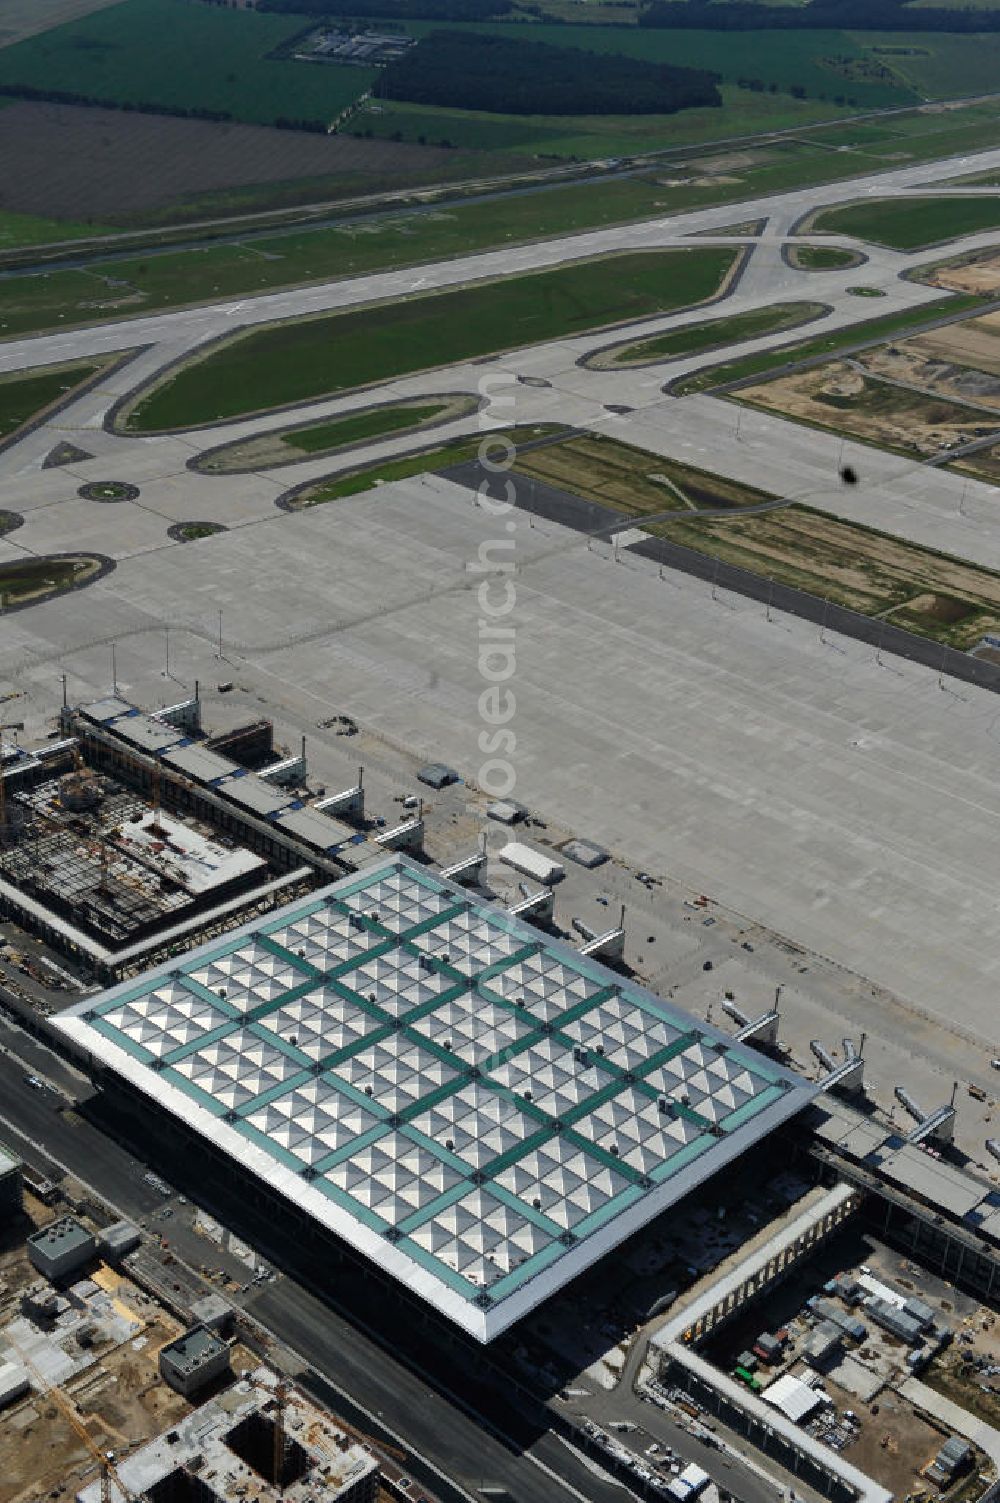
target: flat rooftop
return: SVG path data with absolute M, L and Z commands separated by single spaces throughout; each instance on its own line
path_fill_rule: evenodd
M 227 1345 L 213 1332 L 205 1326 L 195 1326 L 162 1348 L 160 1355 L 169 1357 L 177 1367 L 186 1370 L 196 1369 L 203 1361 L 227 1349 Z
M 27 1239 L 28 1243 L 53 1255 L 75 1247 L 91 1246 L 95 1240 L 93 1234 L 72 1217 L 64 1217 L 54 1221 L 30 1234 Z
M 231 843 L 226 844 L 162 812 L 156 818 L 151 811 L 147 817 L 121 825 L 118 832 L 119 842 L 140 860 L 150 864 L 193 896 L 200 896 L 239 878 L 255 874 L 264 875 L 268 869 L 265 860 L 249 850 Z
M 52 1022 L 85 1050 L 479 1340 L 489 1341 L 612 1248 L 810 1103 L 816 1088 L 650 993 L 401 856 L 394 856 L 211 944 L 63 1012 Z

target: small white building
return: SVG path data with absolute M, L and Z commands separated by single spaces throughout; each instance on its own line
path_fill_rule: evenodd
M 30 1384 L 27 1370 L 15 1361 L 2 1361 L 0 1365 L 0 1410 L 13 1402 L 29 1390 Z
M 830 1402 L 825 1393 L 812 1387 L 801 1379 L 790 1374 L 784 1374 L 762 1391 L 761 1399 L 776 1408 L 795 1423 L 801 1424 L 820 1407 Z
M 564 867 L 552 858 L 521 842 L 508 842 L 499 853 L 500 860 L 510 867 L 549 887 L 564 876 Z

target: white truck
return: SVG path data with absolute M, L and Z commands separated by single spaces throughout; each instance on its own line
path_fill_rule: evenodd
M 689 1464 L 683 1470 L 669 1485 L 666 1490 L 667 1494 L 679 1503 L 685 1503 L 696 1498 L 710 1482 L 709 1474 L 695 1464 Z

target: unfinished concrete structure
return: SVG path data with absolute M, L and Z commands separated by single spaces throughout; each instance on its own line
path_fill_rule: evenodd
M 380 1471 L 374 1458 L 324 1411 L 309 1402 L 301 1391 L 261 1366 L 119 1463 L 116 1473 L 132 1498 L 143 1497 L 151 1503 L 219 1503 L 249 1494 L 262 1503 L 309 1503 L 321 1496 L 325 1503 L 376 1503 Z M 102 1503 L 101 1481 L 96 1480 L 77 1494 L 77 1503 Z M 112 1503 L 125 1503 L 115 1482 L 111 1483 Z

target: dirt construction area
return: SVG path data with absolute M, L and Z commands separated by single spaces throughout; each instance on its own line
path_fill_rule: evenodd
M 991 248 L 951 262 L 943 263 L 934 268 L 930 274 L 921 278 L 933 286 L 964 293 L 987 295 L 1000 293 L 1000 248 Z
M 164 208 L 205 193 L 259 185 L 316 182 L 316 197 L 362 194 L 454 175 L 463 152 L 389 142 L 47 103 L 18 102 L 0 110 L 0 158 L 5 164 L 0 190 L 0 209 L 52 218 L 100 222 Z
M 767 410 L 910 455 L 929 457 L 994 432 L 997 427 L 995 390 L 989 403 L 974 407 L 877 378 L 868 372 L 876 367 L 871 353 L 860 359 L 835 361 L 740 390 L 739 397 Z
M 897 344 L 881 346 L 858 355 L 853 362 L 874 377 L 908 387 L 917 387 L 931 395 L 1000 411 L 1000 316 L 993 314 L 964 324 L 949 326 Z

